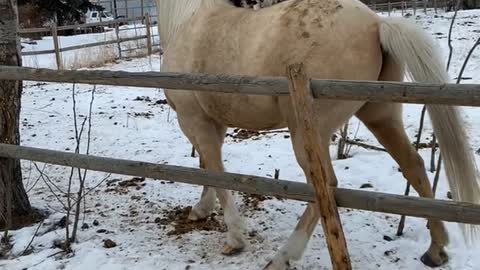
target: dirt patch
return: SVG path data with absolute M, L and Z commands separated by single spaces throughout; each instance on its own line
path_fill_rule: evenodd
M 234 141 L 240 141 L 248 139 L 257 140 L 261 139 L 261 137 L 266 135 L 269 134 L 276 134 L 285 133 L 283 138 L 287 139 L 291 137 L 288 130 L 284 130 L 264 131 L 258 131 L 252 130 L 240 129 L 236 128 L 238 129 L 234 129 L 232 133 L 227 133 L 226 136 L 234 139 Z
M 240 193 L 242 197 L 242 200 L 245 206 L 252 210 L 259 211 L 265 211 L 265 210 L 262 206 L 261 208 L 261 203 L 266 200 L 270 200 L 274 198 L 272 197 L 262 195 L 254 194 Z
M 136 190 L 140 190 L 147 184 L 143 182 L 145 182 L 145 178 L 141 177 L 135 177 L 130 179 L 121 181 L 120 179 L 113 179 L 107 182 L 107 187 L 104 192 L 115 192 L 120 194 L 124 194 L 128 193 L 130 188 L 134 188 Z
M 187 218 L 192 208 L 191 206 L 185 207 L 178 206 L 170 210 L 164 212 L 164 218 L 158 218 L 154 221 L 157 223 L 164 226 L 169 225 L 173 226 L 173 230 L 168 231 L 167 234 L 168 236 L 174 235 L 178 236 L 194 231 L 210 231 L 227 232 L 226 224 L 221 223 L 217 220 L 217 216 L 214 212 L 204 220 L 192 221 Z
M 150 106 L 163 105 L 167 105 L 168 103 L 169 102 L 165 99 L 161 99 L 153 100 L 148 96 L 138 96 L 133 100 L 136 101 L 142 101 L 147 103 L 149 107 Z

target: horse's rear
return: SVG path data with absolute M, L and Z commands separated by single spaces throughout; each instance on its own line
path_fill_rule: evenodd
M 257 11 L 236 8 L 224 0 L 203 0 L 199 8 L 167 46 L 162 71 L 265 76 L 284 76 L 286 65 L 302 62 L 309 76 L 318 79 L 376 80 L 401 81 L 404 75 L 403 64 L 405 63 L 418 81 L 445 82 L 448 78 L 443 74 L 441 60 L 432 50 L 433 44 L 424 33 L 388 19 L 382 19 L 357 0 L 291 0 Z M 227 127 L 238 127 L 258 130 L 288 126 L 297 160 L 303 170 L 308 169 L 301 135 L 297 132 L 290 97 L 254 96 L 166 90 L 167 98 L 177 112 L 178 120 L 183 132 L 199 152 L 201 168 L 214 171 L 223 171 L 221 148 Z M 433 197 L 421 157 L 416 153 L 404 131 L 401 114 L 401 105 L 392 103 L 386 104 L 355 101 L 315 100 L 316 120 L 321 129 L 318 138 L 320 147 L 328 148 L 331 134 L 354 114 L 363 121 L 398 163 L 405 177 L 422 197 Z M 472 161 L 461 156 L 468 157 L 465 136 L 457 113 L 451 108 L 430 107 L 443 152 L 448 155 L 446 168 L 453 190 L 468 201 L 478 200 L 479 193 Z M 224 190 L 204 188 L 200 202 L 193 207 L 190 219 L 205 218 L 213 210 L 217 194 L 224 211 L 224 220 L 228 227 L 227 241 L 223 253 L 232 254 L 242 250 L 245 244 L 243 236 L 243 223 L 230 193 Z M 286 245 L 282 247 L 268 266 L 269 269 L 286 269 L 289 260 L 299 259 L 319 219 L 319 214 L 316 206 L 310 203 Z M 421 261 L 430 266 L 441 265 L 448 260 L 443 248 L 449 240 L 443 225 L 439 220 L 429 220 L 432 243 Z M 333 175 L 329 154 L 322 157 Z M 173 3 L 199 0 L 158 0 Z M 465 164 L 460 170 L 457 160 Z

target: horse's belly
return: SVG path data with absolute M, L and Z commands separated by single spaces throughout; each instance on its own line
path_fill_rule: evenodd
M 221 94 L 214 94 L 198 93 L 196 96 L 203 110 L 208 116 L 225 125 L 225 126 L 256 130 L 281 128 L 286 126 L 286 122 L 279 106 L 277 97 L 253 95 Z

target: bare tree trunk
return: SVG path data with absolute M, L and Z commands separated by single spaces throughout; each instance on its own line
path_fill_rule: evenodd
M 32 213 L 32 209 L 23 185 L 22 180 L 20 161 L 12 159 L 0 158 L 0 213 L 5 213 L 3 222 L 6 226 L 20 222 L 17 220 Z M 22 87 L 22 81 L 0 81 L 0 142 L 10 144 L 20 144 L 19 128 L 20 106 Z M 19 42 L 17 34 L 17 5 L 16 0 L 0 0 L 0 65 L 21 66 L 21 60 Z

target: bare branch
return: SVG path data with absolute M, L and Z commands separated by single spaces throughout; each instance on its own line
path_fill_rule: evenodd
M 448 42 L 449 52 L 447 64 L 447 71 L 449 70 L 453 53 L 452 38 L 452 32 L 454 24 L 455 21 L 457 16 L 458 10 L 460 6 L 462 0 L 457 0 L 455 7 L 454 15 L 453 15 L 450 26 L 448 36 Z
M 431 151 L 430 168 L 430 172 L 434 172 L 436 168 L 435 163 L 435 153 L 437 149 L 436 137 L 434 133 L 432 135 L 432 147 Z
M 464 61 L 460 71 L 458 75 L 456 83 L 459 84 L 460 84 L 464 72 L 466 67 L 467 66 L 470 59 L 472 55 L 475 50 L 480 44 L 480 37 L 479 37 L 472 47 L 468 53 L 466 58 Z
M 22 255 L 26 255 L 27 254 L 28 250 L 32 244 L 40 228 L 43 224 L 43 221 L 41 221 L 37 227 L 30 241 L 22 253 Z
M 46 176 L 42 170 L 40 170 L 40 169 L 36 163 L 34 161 L 34 165 L 37 170 L 40 174 L 41 179 L 42 179 L 50 191 L 55 197 L 60 204 L 65 208 L 63 209 L 68 209 L 64 202 L 62 201 L 58 195 L 53 189 L 50 185 L 48 179 L 47 181 Z
M 76 238 L 76 233 L 77 233 L 80 214 L 81 201 L 85 198 L 83 195 L 85 184 L 86 176 L 88 170 L 84 170 L 83 176 L 82 176 L 80 167 L 78 171 L 80 183 L 79 189 L 77 194 L 77 198 L 75 215 L 73 227 L 72 232 L 71 241 L 74 242 Z M 96 88 L 95 84 L 91 93 L 91 98 L 89 106 L 88 124 L 87 141 L 86 155 L 88 155 L 90 150 L 91 136 L 92 122 L 92 118 L 93 104 L 95 96 Z M 77 143 L 79 146 L 80 142 L 80 138 L 79 136 Z M 83 131 L 83 126 L 82 129 Z
M 441 165 L 442 159 L 441 153 L 440 152 L 437 163 L 437 169 L 434 178 L 433 186 L 432 189 L 433 197 L 435 197 L 436 193 L 436 191 L 439 179 L 441 169 Z

